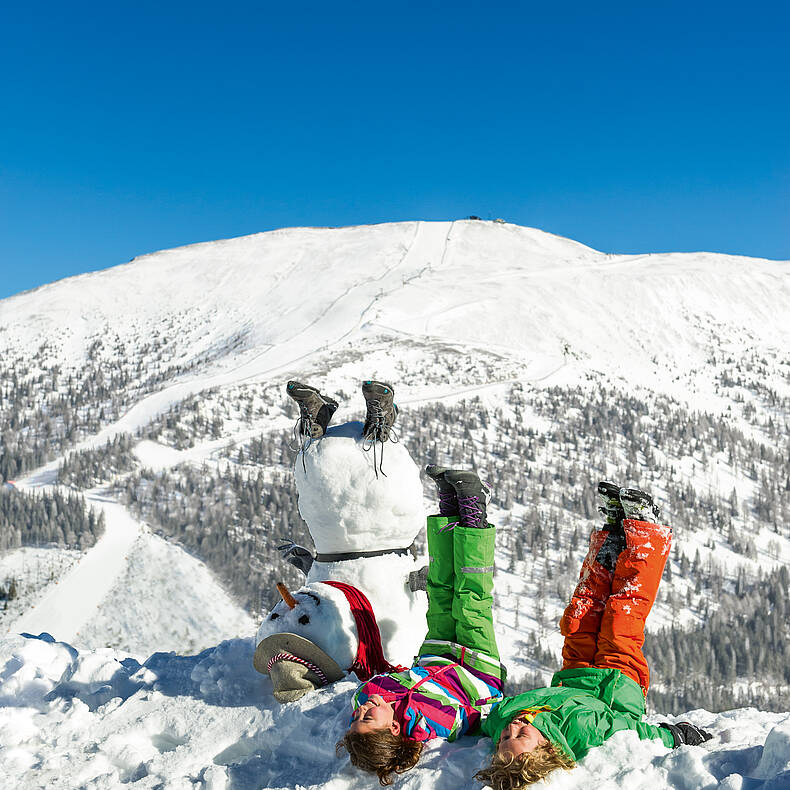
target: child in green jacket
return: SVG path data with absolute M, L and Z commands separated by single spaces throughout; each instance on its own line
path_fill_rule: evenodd
M 654 602 L 671 543 L 671 528 L 654 523 L 659 511 L 649 495 L 637 489 L 623 489 L 604 481 L 597 486 L 606 520 L 603 529 L 593 532 L 577 586 L 559 625 L 564 636 L 563 669 L 553 676 L 551 686 L 506 698 L 495 706 L 481 727 L 497 746 L 490 765 L 476 776 L 497 790 L 516 790 L 546 777 L 553 769 L 570 768 L 589 751 L 620 730 L 635 730 L 641 739 L 658 739 L 670 749 L 683 743 L 698 745 L 712 736 L 688 723 L 655 726 L 642 722 L 650 674 L 643 652 L 645 620 Z

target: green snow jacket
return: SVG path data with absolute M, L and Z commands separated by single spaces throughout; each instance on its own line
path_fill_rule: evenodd
M 617 669 L 601 668 L 566 669 L 553 675 L 551 688 L 540 688 L 507 698 L 495 705 L 481 728 L 496 744 L 502 731 L 516 716 L 525 711 L 536 714 L 531 724 L 575 761 L 583 758 L 591 748 L 600 745 L 616 732 L 625 729 L 635 730 L 641 739 L 660 739 L 670 749 L 675 741 L 670 731 L 641 721 L 645 711 L 644 697 L 640 685 Z

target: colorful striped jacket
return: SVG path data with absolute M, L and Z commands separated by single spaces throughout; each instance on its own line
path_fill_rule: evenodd
M 366 702 L 370 695 L 379 694 L 386 702 L 395 702 L 395 715 L 406 737 L 420 742 L 440 737 L 452 742 L 467 732 L 474 732 L 493 705 L 502 699 L 502 689 L 505 678 L 505 668 L 498 660 L 449 641 L 426 640 L 413 666 L 405 671 L 373 676 L 358 689 L 353 700 L 354 710 Z

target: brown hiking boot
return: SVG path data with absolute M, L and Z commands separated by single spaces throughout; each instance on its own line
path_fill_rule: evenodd
M 316 388 L 293 380 L 288 382 L 286 392 L 298 405 L 300 410 L 300 416 L 297 428 L 299 435 L 310 439 L 318 439 L 324 435 L 332 416 L 338 407 L 337 401 L 321 394 Z

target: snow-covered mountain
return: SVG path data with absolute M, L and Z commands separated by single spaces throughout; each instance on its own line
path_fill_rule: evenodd
M 790 548 L 787 426 L 790 412 L 790 263 L 702 253 L 613 256 L 538 230 L 496 222 L 401 223 L 338 229 L 289 229 L 159 252 L 101 272 L 74 277 L 0 301 L 0 414 L 3 445 L 0 474 L 16 483 L 0 499 L 46 494 L 58 483 L 80 490 L 106 521 L 106 535 L 75 563 L 67 528 L 22 527 L 22 500 L 13 500 L 17 528 L 1 520 L 0 585 L 19 588 L 0 624 L 6 630 L 49 631 L 58 643 L 9 637 L 3 644 L 0 728 L 19 731 L 0 754 L 30 786 L 56 786 L 58 739 L 73 738 L 90 755 L 65 772 L 66 786 L 351 787 L 356 780 L 322 746 L 309 754 L 302 780 L 294 778 L 300 721 L 317 734 L 323 721 L 341 722 L 352 684 L 325 691 L 294 709 L 276 707 L 264 681 L 249 674 L 250 640 L 236 639 L 196 658 L 145 657 L 160 649 L 186 653 L 253 632 L 255 619 L 271 600 L 270 580 L 293 571 L 281 565 L 273 546 L 283 533 L 306 539 L 293 502 L 287 434 L 295 418 L 281 387 L 290 377 L 310 381 L 342 401 L 335 422 L 360 416 L 359 381 L 375 376 L 396 387 L 401 437 L 417 460 L 474 464 L 493 482 L 502 558 L 497 578 L 498 632 L 516 684 L 546 680 L 561 640 L 554 623 L 572 584 L 595 507 L 590 486 L 604 477 L 649 486 L 663 503 L 677 536 L 663 592 L 651 619 L 656 699 L 666 705 L 722 707 L 790 699 L 790 679 L 779 647 L 789 642 L 785 611 Z M 704 758 L 643 755 L 658 766 L 651 783 L 676 787 L 755 787 L 789 769 L 788 714 L 751 713 L 690 716 L 723 732 L 749 728 L 750 736 L 721 735 Z M 436 748 L 431 765 L 403 786 L 467 786 L 483 745 Z M 634 744 L 624 741 L 605 746 L 612 765 L 625 767 Z M 593 756 L 589 771 L 561 779 L 576 788 L 602 769 Z M 195 732 L 227 734 L 215 755 Z M 41 580 L 42 545 L 60 542 Z M 685 640 L 708 649 L 685 652 Z
M 450 223 L 405 223 L 337 229 L 290 229 L 154 253 L 106 271 L 78 276 L 4 300 L 0 314 L 4 349 L 23 358 L 46 344 L 64 370 L 82 363 L 96 340 L 121 347 L 123 356 L 169 370 L 174 375 L 191 365 L 200 368 L 135 409 L 120 428 L 138 427 L 158 406 L 200 388 L 303 370 L 311 358 L 348 349 L 379 337 L 401 346 L 449 343 L 510 361 L 544 376 L 571 360 L 574 374 L 590 368 L 632 380 L 652 376 L 669 392 L 687 394 L 691 380 L 704 392 L 701 371 L 714 351 L 785 350 L 790 330 L 783 301 L 788 287 L 788 263 L 712 254 L 608 255 L 541 231 L 500 223 L 462 221 Z

